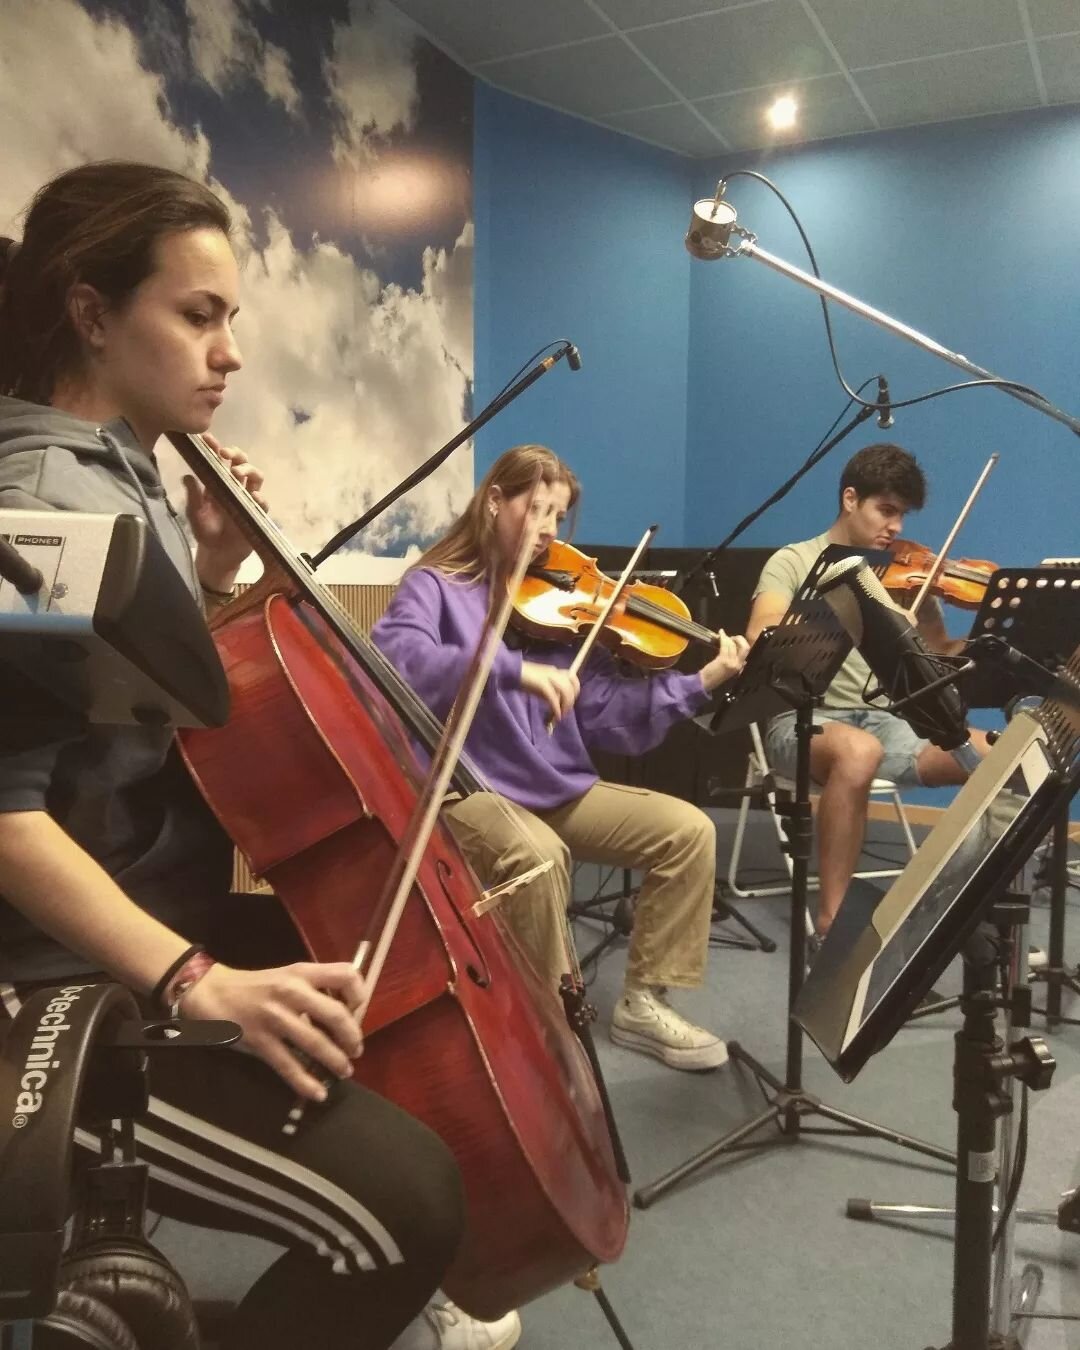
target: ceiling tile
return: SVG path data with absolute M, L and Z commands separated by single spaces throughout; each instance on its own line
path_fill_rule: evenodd
M 1024 40 L 1024 33 L 1016 0 L 903 0 L 902 4 L 891 0 L 809 0 L 841 57 L 850 68 L 873 66 L 914 58 Z
M 660 144 L 684 154 L 694 156 L 707 156 L 719 154 L 726 148 L 720 138 L 707 127 L 683 104 L 674 104 L 670 106 L 615 114 L 597 119 L 616 130 Z
M 393 0 L 398 8 L 420 25 L 435 39 L 443 43 L 470 66 L 479 62 L 603 34 L 609 31 L 603 21 L 581 0 L 544 0 L 540 5 L 533 0 L 469 0 L 465 3 L 448 3 L 444 0 Z
M 910 62 L 859 72 L 855 79 L 882 126 L 900 126 L 1031 107 L 1040 104 L 1027 44 Z
M 1048 97 L 1052 103 L 1080 102 L 1080 35 L 1039 40 L 1037 48 Z
M 482 76 L 503 89 L 537 99 L 562 109 L 590 116 L 666 103 L 672 99 L 671 90 L 642 63 L 619 37 L 610 37 L 559 50 L 486 64 L 481 71 Z
M 1027 6 L 1034 33 L 1038 36 L 1080 32 L 1080 2 L 1076 0 L 1027 0 Z
M 642 25 L 655 24 L 690 17 L 740 4 L 746 4 L 748 0 L 598 0 L 599 7 L 618 27 L 625 29 Z
M 709 95 L 833 72 L 836 67 L 797 0 L 771 0 L 764 4 L 729 10 L 656 28 L 637 30 L 631 38 L 687 98 L 695 99 Z
M 789 145 L 871 130 L 873 124 L 843 76 L 833 75 L 801 84 L 789 84 L 697 101 L 695 105 L 735 149 L 743 149 Z M 767 108 L 779 94 L 792 94 L 799 104 L 798 126 L 787 132 L 778 132 L 770 127 L 765 116 Z

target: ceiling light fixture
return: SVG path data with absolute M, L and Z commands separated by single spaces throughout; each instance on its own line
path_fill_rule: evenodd
M 767 117 L 772 127 L 777 130 L 784 130 L 791 129 L 795 125 L 799 108 L 798 103 L 792 95 L 785 95 L 776 99 L 767 111 Z

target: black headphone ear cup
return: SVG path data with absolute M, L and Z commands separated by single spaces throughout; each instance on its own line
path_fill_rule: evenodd
M 104 1236 L 83 1244 L 64 1258 L 60 1274 L 61 1282 L 70 1289 L 91 1295 L 113 1309 L 130 1328 L 138 1344 L 146 1350 L 199 1350 L 200 1340 L 194 1311 L 185 1285 L 164 1256 L 148 1241 L 132 1237 Z
M 56 1307 L 49 1316 L 34 1323 L 33 1344 L 36 1350 L 141 1350 L 139 1345 L 130 1329 L 119 1315 L 99 1299 L 83 1292 L 61 1288 L 58 1294 Z

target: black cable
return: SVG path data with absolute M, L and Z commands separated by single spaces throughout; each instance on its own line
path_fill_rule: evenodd
M 890 409 L 909 407 L 963 389 L 986 386 L 1018 390 L 1050 406 L 1050 401 L 1038 391 L 1018 382 L 997 378 L 982 378 L 955 383 L 909 399 L 890 401 Z M 748 177 L 759 181 L 771 190 L 781 202 L 794 223 L 807 253 L 815 277 L 822 281 L 820 269 L 808 237 L 796 212 L 779 188 L 763 174 L 750 170 L 734 170 L 719 181 L 717 192 L 718 196 L 732 178 Z M 848 385 L 840 369 L 826 296 L 819 295 L 825 324 L 831 360 L 838 381 L 851 401 L 865 408 L 877 408 L 877 403 L 864 400 Z
M 522 364 L 506 382 L 488 401 L 485 408 L 505 393 L 514 383 L 540 356 L 551 348 L 562 346 L 572 346 L 569 339 L 563 338 L 548 343 L 540 348 Z
M 1022 1087 L 1021 1105 L 1012 1175 L 1009 1182 L 1005 1203 L 999 1215 L 992 1242 L 992 1250 L 996 1250 L 1019 1194 L 1026 1162 L 1028 1135 L 1028 1088 L 1025 1083 Z
M 709 549 L 683 578 L 677 593 L 684 593 L 693 579 L 701 572 L 708 572 L 718 557 L 753 523 L 770 507 L 787 495 L 800 479 L 820 462 L 836 442 L 829 443 L 833 431 L 852 406 L 852 397 L 848 401 L 800 468 L 761 504 L 745 517 L 716 545 Z M 860 391 L 876 380 L 878 376 L 871 376 L 858 387 Z M 840 439 L 855 427 L 855 421 L 840 434 Z M 857 420 L 865 418 L 865 414 L 857 414 Z M 878 406 L 863 403 L 864 408 Z

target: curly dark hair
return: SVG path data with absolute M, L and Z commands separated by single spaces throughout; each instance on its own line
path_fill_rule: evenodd
M 79 341 L 68 314 L 68 298 L 74 285 L 83 281 L 95 287 L 111 305 L 119 309 L 156 266 L 156 242 L 167 233 L 210 227 L 229 235 L 231 224 L 228 209 L 210 189 L 183 174 L 159 166 L 123 161 L 103 161 L 82 165 L 58 175 L 37 192 L 26 215 L 22 243 L 0 238 L 0 392 L 47 404 L 59 379 L 75 367 L 80 357 Z
M 922 510 L 928 493 L 925 477 L 915 457 L 898 445 L 878 442 L 859 451 L 849 460 L 842 473 L 839 488 L 839 502 L 842 509 L 844 489 L 853 487 L 859 502 L 872 495 L 894 495 L 903 502 L 906 510 Z

